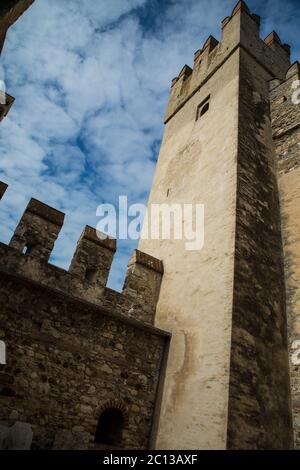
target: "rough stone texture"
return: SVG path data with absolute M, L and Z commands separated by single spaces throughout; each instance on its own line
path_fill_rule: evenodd
M 238 179 L 237 192 L 235 258 L 231 350 L 231 358 L 227 447 L 235 449 L 289 449 L 292 445 L 290 393 L 284 286 L 283 255 L 281 235 L 279 200 L 272 140 L 268 82 L 270 75 L 242 49 L 240 57 L 239 128 L 237 174 Z
M 295 91 L 292 87 L 293 82 L 300 79 L 300 65 L 296 63 L 289 69 L 285 81 L 271 82 L 271 95 L 272 121 L 278 168 L 278 177 L 280 193 L 282 230 L 284 246 L 284 262 L 286 281 L 286 300 L 288 320 L 289 345 L 300 339 L 300 293 L 299 289 L 300 281 L 300 216 L 299 212 L 300 202 L 300 105 L 292 103 L 292 96 Z M 295 447 L 300 449 L 300 381 L 299 366 L 290 363 L 294 428 Z
M 135 250 L 134 254 L 129 262 L 128 267 L 127 275 L 125 280 L 123 293 L 127 298 L 132 300 L 133 306 L 130 311 L 131 315 L 136 317 L 143 321 L 153 324 L 157 302 L 159 297 L 161 281 L 163 272 L 163 265 L 161 261 L 138 250 Z
M 70 267 L 70 272 L 95 284 L 96 289 L 98 287 L 102 288 L 106 286 L 114 254 L 116 250 L 116 240 L 109 237 L 101 237 L 100 232 L 98 238 L 97 231 L 90 227 L 86 227 L 77 245 L 77 248 Z
M 34 199 L 31 199 L 19 223 L 11 240 L 10 245 L 13 248 L 21 252 L 25 250 L 27 256 L 35 257 L 37 259 L 42 262 L 47 262 L 49 258 L 64 221 L 64 214 Z
M 13 413 L 21 420 L 31 424 L 33 431 L 33 448 L 44 449 L 86 449 L 94 447 L 94 439 L 99 417 L 104 408 L 111 406 L 110 399 L 120 402 L 119 408 L 126 410 L 128 419 L 123 432 L 122 448 L 148 448 L 156 411 L 159 382 L 162 378 L 162 366 L 169 338 L 167 334 L 116 312 L 108 312 L 94 304 L 83 301 L 16 274 L 11 274 L 0 272 L 0 325 L 1 337 L 7 344 L 7 365 L 0 368 L 0 420 L 8 420 Z
M 86 227 L 78 243 L 69 271 L 64 270 L 48 263 L 55 242 L 63 224 L 64 214 L 32 198 L 21 219 L 11 240 L 9 247 L 0 242 L 0 255 L 3 261 L 3 269 L 9 273 L 16 272 L 33 280 L 91 302 L 95 302 L 100 306 L 123 313 L 123 314 L 153 325 L 157 301 L 159 294 L 163 270 L 162 263 L 147 254 L 136 251 L 129 264 L 122 294 L 106 288 L 106 283 L 116 247 L 116 241 L 98 232 L 90 227 Z
M 9 424 L 5 422 L 4 423 L 0 422 L 0 450 L 30 450 L 32 442 L 32 437 L 33 435 L 31 427 L 28 423 L 14 422 L 16 423 Z
M 32 198 L 16 229 L 9 246 L 0 243 L 0 339 L 6 343 L 7 364 L 0 369 L 0 420 L 19 419 L 30 424 L 33 430 L 33 449 L 84 449 L 95 448 L 94 440 L 99 418 L 103 411 L 112 407 L 121 411 L 125 421 L 120 448 L 146 449 L 153 445 L 159 412 L 161 392 L 168 350 L 169 334 L 152 326 L 163 272 L 162 262 L 136 250 L 129 264 L 123 292 L 119 293 L 107 288 L 106 283 L 116 246 L 116 240 L 109 238 L 89 227 L 85 228 L 79 241 L 69 272 L 52 265 L 48 261 L 64 220 L 64 214 Z M 0 189 L 2 195 L 8 186 L 1 182 Z
M 222 22 L 222 42 L 209 39 L 201 50 L 196 53 L 193 71 L 185 68 L 177 79 L 173 79 L 166 117 L 166 126 L 149 203 L 201 203 L 205 205 L 205 244 L 202 251 L 190 252 L 185 250 L 184 242 L 169 240 L 141 240 L 140 249 L 164 261 L 164 275 L 156 315 L 156 324 L 173 332 L 157 444 L 159 448 L 209 449 L 242 448 L 288 448 L 292 446 L 290 392 L 289 386 L 283 265 L 279 206 L 269 109 L 268 81 L 275 78 L 283 79 L 290 64 L 288 48 L 275 36 L 264 42 L 259 37 L 259 16 L 251 14 L 244 2 L 239 2 L 232 15 Z M 199 105 L 209 99 L 209 111 L 197 120 Z

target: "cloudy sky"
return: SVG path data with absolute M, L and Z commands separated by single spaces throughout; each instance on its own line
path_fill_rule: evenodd
M 201 47 L 209 34 L 220 37 L 220 21 L 231 13 L 236 1 L 228 0 L 37 0 L 32 8 L 10 29 L 1 59 L 0 79 L 5 79 L 7 91 L 17 99 L 10 114 L 0 125 L 0 179 L 10 184 L 10 188 L 0 205 L 0 240 L 8 243 L 18 220 L 32 196 L 65 212 L 66 220 L 51 261 L 67 269 L 83 226 L 97 224 L 96 209 L 100 203 L 116 203 L 119 195 L 127 195 L 130 203 L 144 203 L 147 199 L 163 130 L 163 117 L 171 81 L 185 63 L 192 65 L 194 52 Z M 293 61 L 300 58 L 299 41 L 300 6 L 298 0 L 248 0 L 248 4 L 252 11 L 262 16 L 262 37 L 276 29 L 283 41 L 293 45 Z M 127 263 L 136 242 L 120 240 L 110 279 L 110 287 L 121 289 Z

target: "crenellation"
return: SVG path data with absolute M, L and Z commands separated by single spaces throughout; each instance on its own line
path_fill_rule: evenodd
M 273 31 L 264 39 L 264 43 L 269 47 L 274 50 L 275 54 L 277 51 L 277 53 L 286 54 L 290 60 L 291 51 L 291 47 L 287 44 L 282 44 L 281 40 L 277 33 Z
M 179 74 L 178 79 L 183 79 L 183 81 L 187 79 L 192 73 L 192 69 L 187 65 L 185 65 L 182 69 Z
M 31 199 L 20 221 L 10 242 L 11 247 L 23 253 L 30 258 L 37 258 L 41 261 L 47 262 L 51 255 L 56 240 L 62 227 L 64 219 L 64 214 L 34 199 Z
M 17 227 L 9 245 L 0 243 L 0 259 L 8 261 L 1 266 L 6 272 L 19 274 L 50 288 L 55 288 L 65 293 L 107 307 L 114 307 L 124 315 L 135 318 L 149 324 L 153 323 L 163 270 L 162 262 L 146 254 L 136 250 L 129 263 L 127 275 L 122 293 L 112 291 L 107 288 L 107 282 L 116 248 L 116 240 L 89 226 L 85 227 L 80 237 L 68 271 L 49 263 L 49 259 L 58 236 L 63 225 L 65 214 L 35 199 L 31 199 Z M 1 182 L 0 190 L 5 191 L 8 186 Z
M 151 256 L 136 249 L 128 264 L 128 268 L 123 290 L 123 294 L 131 303 L 131 315 L 147 323 L 153 324 L 157 303 L 159 296 L 163 272 L 163 266 L 162 262 Z
M 98 422 L 105 411 L 117 408 L 124 414 L 124 428 L 118 442 L 118 448 L 147 449 L 155 439 L 154 430 L 157 426 L 158 389 L 162 386 L 170 334 L 153 326 L 153 322 L 163 269 L 162 262 L 141 252 L 136 252 L 129 264 L 129 270 L 123 294 L 105 287 L 116 248 L 116 240 L 89 226 L 85 227 L 79 240 L 69 271 L 49 263 L 49 257 L 64 220 L 63 213 L 35 199 L 31 199 L 16 229 L 10 245 L 0 244 L 0 315 L 1 337 L 5 340 L 10 362 L 0 369 L 0 420 L 13 424 L 15 419 L 24 420 L 33 430 L 32 449 L 98 449 L 107 448 L 107 443 L 97 439 Z M 0 182 L 0 196 L 8 186 Z
M 205 42 L 202 49 L 202 54 L 205 52 L 209 54 L 219 43 L 219 41 L 211 35 L 210 35 L 206 41 Z
M 286 75 L 286 79 L 294 78 L 296 80 L 300 78 L 300 63 L 297 61 L 293 63 L 289 68 Z
M 70 266 L 70 273 L 78 276 L 80 283 L 86 283 L 98 292 L 99 289 L 106 287 L 106 286 L 114 255 L 116 251 L 116 240 L 102 233 L 91 227 L 86 226 L 78 242 L 76 250 Z
M 234 9 L 231 16 L 224 19 L 222 23 L 222 37 L 220 42 L 211 36 L 208 39 L 204 44 L 202 49 L 197 50 L 194 56 L 194 65 L 193 70 L 188 67 L 188 79 L 182 77 L 181 80 L 176 82 L 175 87 L 173 81 L 164 123 L 166 123 L 202 88 L 211 77 L 234 54 L 236 50 L 244 49 L 260 63 L 270 75 L 269 79 L 276 78 L 283 79 L 290 65 L 290 47 L 286 44 L 282 44 L 278 36 L 275 32 L 271 33 L 264 42 L 260 37 L 260 16 L 251 13 L 245 2 L 240 1 Z M 186 70 L 186 65 L 182 70 Z
M 281 40 L 278 35 L 275 31 L 272 31 L 264 40 L 264 41 L 267 46 L 271 45 L 275 43 L 281 45 Z
M 236 14 L 241 11 L 246 12 L 250 17 L 251 15 L 251 13 L 249 8 L 247 4 L 243 1 L 238 1 L 237 5 L 234 8 L 231 15 L 231 18 Z

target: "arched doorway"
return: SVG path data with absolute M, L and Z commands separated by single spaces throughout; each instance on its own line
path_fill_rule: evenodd
M 121 410 L 117 408 L 106 408 L 101 414 L 99 418 L 95 436 L 95 446 L 99 448 L 107 449 L 112 448 L 122 448 L 122 444 L 123 432 L 125 421 L 124 416 Z

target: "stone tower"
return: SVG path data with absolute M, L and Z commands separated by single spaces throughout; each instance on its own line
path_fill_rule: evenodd
M 264 41 L 260 39 L 260 17 L 251 13 L 245 2 L 239 2 L 230 16 L 223 20 L 221 42 L 209 36 L 202 49 L 195 53 L 193 70 L 186 65 L 173 81 L 165 121 L 165 131 L 150 197 L 149 204 L 202 203 L 205 207 L 205 242 L 202 251 L 187 251 L 183 240 L 141 240 L 140 249 L 164 262 L 164 274 L 156 316 L 157 325 L 172 332 L 172 338 L 157 443 L 157 448 L 212 449 L 287 449 L 293 446 L 287 337 L 284 266 L 279 196 L 270 107 L 269 82 L 277 79 L 281 83 L 290 67 L 290 47 L 282 43 L 276 33 L 271 33 Z

